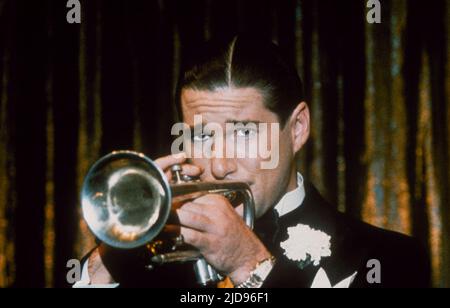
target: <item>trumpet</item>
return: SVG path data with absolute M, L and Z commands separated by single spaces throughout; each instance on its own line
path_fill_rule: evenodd
M 99 240 L 112 247 L 119 249 L 132 249 L 145 246 L 151 255 L 151 263 L 146 267 L 150 269 L 161 264 L 193 262 L 197 282 L 204 286 L 220 282 L 223 278 L 212 266 L 208 264 L 199 251 L 191 247 L 186 249 L 181 237 L 163 237 L 163 230 L 173 216 L 174 203 L 182 204 L 208 194 L 220 194 L 226 197 L 235 206 L 243 203 L 244 207 L 243 218 L 247 226 L 252 229 L 255 215 L 254 201 L 250 188 L 247 183 L 227 181 L 202 182 L 182 174 L 182 167 L 178 164 L 171 168 L 173 181 L 169 183 L 163 171 L 150 159 L 143 154 L 130 151 L 116 151 L 99 159 L 89 170 L 84 180 L 81 193 L 82 214 L 90 230 Z

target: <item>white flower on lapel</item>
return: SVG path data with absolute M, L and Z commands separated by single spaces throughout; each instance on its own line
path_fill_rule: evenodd
M 352 275 L 333 286 L 332 286 L 330 281 L 324 269 L 320 268 L 317 273 L 315 277 L 311 286 L 311 288 L 349 288 L 350 286 L 357 274 L 357 272 L 353 273 Z
M 285 250 L 284 254 L 291 260 L 299 262 L 299 267 L 304 268 L 306 263 L 313 263 L 314 266 L 318 266 L 322 257 L 327 257 L 331 256 L 330 244 L 331 237 L 324 232 L 313 229 L 306 225 L 300 224 L 296 226 L 288 228 L 288 239 L 279 245 Z

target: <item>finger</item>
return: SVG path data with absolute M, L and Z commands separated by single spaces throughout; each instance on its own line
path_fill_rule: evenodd
M 199 166 L 198 166 L 191 164 L 183 164 L 182 167 L 182 173 L 191 177 L 196 177 L 200 176 L 203 172 L 203 169 Z
M 211 232 L 213 228 L 213 225 L 211 220 L 206 216 L 202 214 L 197 213 L 186 210 L 183 210 L 182 208 L 177 211 L 177 212 L 180 222 L 181 225 L 189 228 L 204 232 Z
M 205 248 L 207 244 L 206 237 L 203 233 L 189 228 L 181 227 L 180 231 L 185 243 L 193 246 L 197 248 L 197 249 L 201 249 Z
M 200 197 L 195 200 L 196 203 L 205 204 L 209 204 L 213 203 L 214 204 L 221 203 L 230 204 L 229 200 L 224 196 L 220 194 L 208 194 Z
M 187 157 L 185 153 L 178 153 L 180 154 L 171 155 L 159 158 L 155 160 L 155 162 L 161 169 L 165 171 L 170 167 L 177 164 L 181 164 L 185 162 Z
M 202 204 L 194 202 L 188 202 L 184 204 L 183 204 L 181 208 L 181 209 L 195 213 L 201 215 L 209 216 L 208 213 L 209 207 L 204 204 Z
M 201 205 L 208 206 L 206 205 L 214 205 L 216 212 L 226 213 L 230 213 L 234 210 L 231 204 L 227 198 L 222 195 L 216 194 L 209 194 L 198 198 L 194 200 L 196 204 L 197 203 Z
M 200 230 L 205 232 L 213 234 L 217 234 L 224 225 L 227 220 L 227 215 L 224 215 L 223 211 L 219 210 L 215 203 L 205 203 L 201 204 L 196 202 L 188 202 L 183 205 L 181 209 L 191 212 L 203 217 L 206 217 L 208 225 L 204 229 Z
M 182 168 L 181 173 L 188 176 L 193 177 L 198 177 L 202 174 L 204 170 L 200 167 L 195 165 L 189 164 L 185 164 L 181 165 Z M 172 181 L 173 177 L 172 172 L 170 169 L 165 171 L 166 179 L 167 177 L 168 181 Z

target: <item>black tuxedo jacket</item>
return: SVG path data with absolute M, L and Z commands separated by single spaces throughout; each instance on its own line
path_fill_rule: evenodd
M 396 233 L 380 229 L 351 218 L 347 215 L 340 213 L 324 200 L 315 188 L 305 181 L 305 199 L 302 205 L 290 213 L 278 218 L 274 210 L 267 213 L 256 222 L 254 231 L 277 259 L 276 263 L 270 274 L 264 283 L 263 287 L 272 288 L 309 288 L 320 267 L 324 269 L 330 281 L 332 286 L 358 272 L 351 286 L 355 288 L 370 287 L 430 287 L 430 272 L 429 259 L 425 251 L 415 239 Z M 148 272 L 143 269 L 143 265 L 133 261 L 124 261 L 119 272 L 113 275 L 122 287 L 196 287 L 192 264 L 173 265 L 157 268 Z M 322 231 L 331 236 L 331 256 L 323 258 L 318 267 L 311 264 L 302 269 L 293 261 L 286 258 L 279 244 L 287 239 L 287 229 L 299 224 L 305 224 L 314 229 Z M 379 260 L 380 267 L 380 275 L 381 283 L 370 283 L 367 278 L 368 273 L 374 267 L 367 262 L 373 259 Z
M 401 234 L 377 228 L 352 218 L 339 212 L 326 202 L 311 184 L 305 182 L 305 200 L 300 207 L 276 220 L 275 232 L 272 236 L 262 233 L 263 240 L 278 260 L 263 287 L 310 287 L 319 268 L 323 268 L 333 286 L 356 272 L 358 273 L 350 287 L 356 288 L 377 287 L 430 287 L 430 270 L 429 259 L 425 251 L 415 239 Z M 314 229 L 320 230 L 331 236 L 331 256 L 322 259 L 319 266 L 310 265 L 301 270 L 296 263 L 291 261 L 284 256 L 279 243 L 287 239 L 287 228 L 298 224 L 305 224 Z M 372 279 L 367 279 L 367 275 L 372 276 L 373 265 L 367 262 L 374 259 L 378 260 L 380 265 L 380 283 L 371 283 Z

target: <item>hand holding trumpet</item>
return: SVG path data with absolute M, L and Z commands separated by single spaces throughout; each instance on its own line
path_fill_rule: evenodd
M 269 258 L 270 254 L 264 246 L 239 215 L 243 210 L 242 206 L 235 209 L 224 196 L 216 194 L 208 194 L 182 204 L 176 211 L 180 224 L 167 224 L 164 228 L 165 233 L 181 234 L 185 244 L 196 247 L 210 265 L 223 275 L 228 276 L 235 285 L 239 284 L 246 280 L 258 262 Z M 114 281 L 110 273 L 114 271 L 113 264 L 126 266 L 126 262 L 108 262 L 107 260 L 119 259 L 125 252 L 116 250 L 103 244 L 91 256 L 89 262 L 89 272 L 92 284 L 110 283 Z M 203 172 L 202 168 L 189 163 L 183 154 L 167 156 L 157 159 L 155 163 L 165 174 L 168 180 L 172 180 L 171 166 L 181 165 L 184 175 L 192 177 L 199 177 Z

